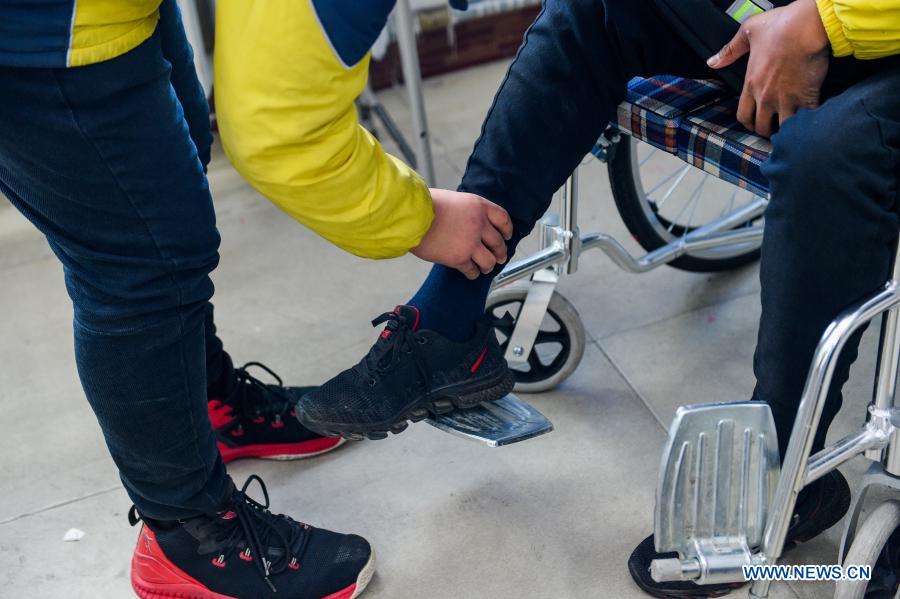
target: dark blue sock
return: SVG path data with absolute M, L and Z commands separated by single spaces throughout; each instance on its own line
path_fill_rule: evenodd
M 421 287 L 408 303 L 420 309 L 421 317 L 419 328 L 432 330 L 450 339 L 457 341 L 464 341 L 470 338 L 474 332 L 475 322 L 483 315 L 486 299 L 495 274 L 481 275 L 477 280 L 469 280 L 458 270 L 435 264 Z
M 501 272 L 504 265 L 499 265 L 490 273 L 471 281 L 455 269 L 435 264 L 426 279 L 414 296 L 408 303 L 420 309 L 421 317 L 419 328 L 432 330 L 452 340 L 465 341 L 473 335 L 476 321 L 483 316 L 486 300 L 494 277 Z M 515 233 L 507 243 L 507 256 L 511 258 L 521 236 Z

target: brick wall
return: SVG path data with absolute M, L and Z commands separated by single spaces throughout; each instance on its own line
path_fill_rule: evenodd
M 540 11 L 539 5 L 491 15 L 457 23 L 454 27 L 455 44 L 451 45 L 451 37 L 448 33 L 444 12 L 420 13 L 420 23 L 423 29 L 416 38 L 422 74 L 424 78 L 512 56 L 520 46 L 524 33 Z M 396 42 L 392 42 L 383 58 L 372 62 L 370 68 L 370 78 L 373 88 L 377 90 L 402 82 L 402 72 Z

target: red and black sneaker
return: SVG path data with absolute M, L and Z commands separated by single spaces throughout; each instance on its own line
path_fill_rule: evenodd
M 398 433 L 406 429 L 408 420 L 419 421 L 431 414 L 439 414 L 502 398 L 513 389 L 514 379 L 499 347 L 491 321 L 486 317 L 477 322 L 475 333 L 468 341 L 456 342 L 430 330 L 418 329 L 419 313 L 414 306 L 397 306 L 393 312 L 383 314 L 373 321 L 373 326 L 387 323 L 379 338 L 363 360 L 302 397 L 297 406 L 300 421 L 311 430 L 328 435 L 340 435 L 352 439 L 384 439 L 389 432 Z
M 285 387 L 280 377 L 261 363 L 251 362 L 240 368 L 233 368 L 230 358 L 225 354 L 225 384 L 220 386 L 223 397 L 208 399 L 208 413 L 217 437 L 218 445 L 222 458 L 225 463 L 241 458 L 250 457 L 284 460 L 299 459 L 319 455 L 335 449 L 345 441 L 341 438 L 321 436 L 302 426 L 297 419 L 294 407 L 298 399 L 315 387 Z M 249 373 L 248 369 L 254 367 L 263 370 L 273 377 L 276 382 L 271 384 L 264 383 Z
M 143 524 L 132 559 L 131 580 L 134 591 L 143 599 L 354 599 L 362 593 L 374 574 L 374 553 L 368 542 L 360 536 L 341 534 L 315 528 L 282 515 L 269 512 L 267 491 L 261 480 L 253 474 L 240 490 L 235 490 L 230 500 L 220 513 L 176 521 L 159 521 L 139 516 L 134 507 L 128 514 L 132 525 L 143 519 Z M 247 496 L 247 486 L 254 481 L 258 481 L 265 497 L 263 504 Z

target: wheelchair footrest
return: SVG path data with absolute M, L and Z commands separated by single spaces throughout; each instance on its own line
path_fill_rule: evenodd
M 739 402 L 685 406 L 678 410 L 669 432 L 661 463 L 657 490 L 655 520 L 655 549 L 660 552 L 678 552 L 681 561 L 656 564 L 655 573 L 659 578 L 690 579 L 702 584 L 740 579 L 740 566 L 749 564 L 749 547 L 759 547 L 768 516 L 768 510 L 780 471 L 777 437 L 770 408 L 764 402 Z
M 545 434 L 553 430 L 553 424 L 535 408 L 514 395 L 510 394 L 496 401 L 483 403 L 473 408 L 455 411 L 425 420 L 431 425 L 446 432 L 494 447 L 512 444 Z

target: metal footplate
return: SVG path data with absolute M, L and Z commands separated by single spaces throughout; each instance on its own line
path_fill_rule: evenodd
M 661 461 L 655 509 L 655 549 L 659 552 L 678 552 L 679 558 L 653 560 L 650 574 L 657 582 L 691 580 L 699 584 L 722 583 L 744 581 L 742 566 L 755 564 L 752 550 L 761 544 L 769 508 L 779 476 L 780 466 L 776 431 L 769 406 L 762 402 L 742 402 L 684 406 L 678 409 L 671 427 Z
M 510 394 L 500 399 L 490 402 L 484 402 L 473 408 L 455 411 L 425 420 L 432 426 L 458 436 L 483 443 L 491 447 L 497 447 L 512 444 L 545 434 L 553 430 L 553 424 L 535 408 L 514 395 Z

